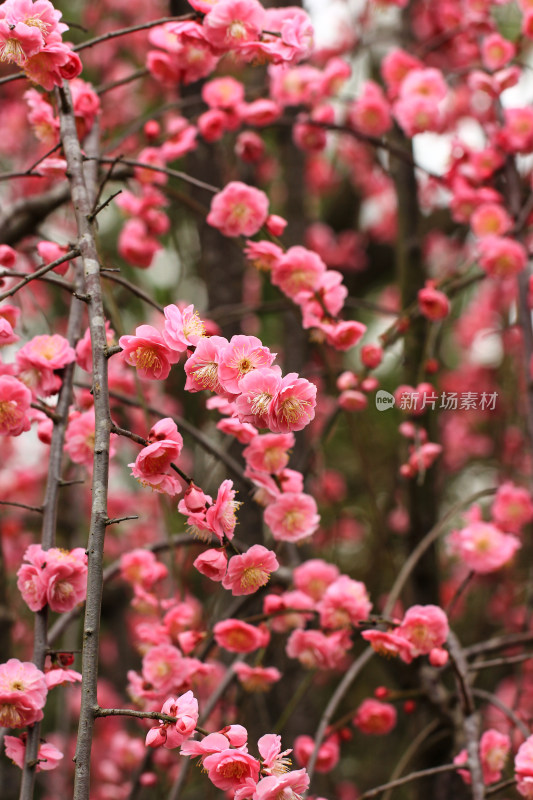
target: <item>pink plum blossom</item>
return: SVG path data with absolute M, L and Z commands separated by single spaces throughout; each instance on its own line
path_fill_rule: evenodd
M 397 719 L 397 713 L 395 707 L 389 703 L 385 703 L 372 698 L 367 698 L 359 706 L 353 719 L 353 724 L 363 733 L 367 735 L 383 735 L 388 733 L 395 727 Z
M 408 609 L 399 628 L 396 629 L 395 633 L 410 642 L 412 655 L 416 657 L 423 654 L 428 654 L 434 647 L 439 647 L 445 643 L 449 632 L 448 620 L 444 611 L 436 605 L 415 605 Z
M 44 707 L 48 690 L 44 675 L 32 662 L 22 662 L 17 659 L 13 658 L 0 665 L 0 724 L 7 728 L 21 728 L 39 721 L 43 718 L 42 708 Z
M 271 530 L 273 537 L 278 541 L 297 542 L 312 535 L 318 527 L 320 518 L 317 512 L 317 506 L 315 501 L 309 494 L 288 492 L 281 495 L 272 503 L 267 508 L 264 515 L 265 521 Z
M 362 620 L 367 619 L 372 607 L 365 585 L 361 582 L 353 580 L 346 575 L 342 575 L 329 585 L 318 605 L 321 626 L 325 628 L 340 628 L 358 624 Z
M 319 601 L 328 587 L 336 581 L 339 576 L 339 570 L 336 565 L 328 563 L 321 559 L 308 559 L 293 570 L 293 581 L 296 588 L 307 594 L 316 601 Z
M 182 310 L 174 304 L 164 307 L 165 325 L 162 334 L 165 342 L 171 349 L 181 353 L 191 347 L 195 347 L 198 343 L 205 335 L 205 326 L 195 310 L 193 305 L 189 305 Z
M 274 397 L 269 410 L 269 429 L 276 433 L 287 433 L 301 430 L 305 427 L 314 419 L 316 402 L 317 389 L 316 385 L 303 378 L 298 377 L 298 373 L 290 373 L 282 378 L 278 391 Z
M 248 237 L 257 233 L 264 224 L 268 216 L 269 201 L 264 192 L 238 181 L 234 181 L 227 184 L 224 189 L 213 198 L 207 220 L 209 224 L 216 228 L 225 236 L 234 237 L 243 235 Z M 225 2 L 231 2 L 235 0 L 220 0 L 216 8 Z
M 224 551 L 219 549 L 210 548 L 198 556 L 192 564 L 202 574 L 212 580 L 217 582 L 221 582 L 225 575 L 228 563 L 226 555 Z
M 133 585 L 137 584 L 148 590 L 152 588 L 154 584 L 166 577 L 168 573 L 168 569 L 162 562 L 158 561 L 154 553 L 149 550 L 138 548 L 123 554 L 120 559 L 120 572 L 122 579 Z
M 292 433 L 287 433 L 283 434 L 267 434 L 255 436 L 247 447 L 243 451 L 243 456 L 250 467 L 255 470 L 267 472 L 271 474 L 278 474 L 288 465 L 289 459 L 289 455 L 288 451 L 294 446 L 295 439 Z
M 175 722 L 160 721 L 159 725 L 150 729 L 146 737 L 146 745 L 155 748 L 161 746 L 168 749 L 172 749 L 179 746 L 193 734 L 198 720 L 198 702 L 191 690 L 176 698 L 170 697 L 166 700 L 161 709 L 161 713 L 177 718 Z
M 282 381 L 280 368 L 275 365 L 272 367 L 253 370 L 243 377 L 239 385 L 241 393 L 236 399 L 236 410 L 240 422 L 252 424 L 257 428 L 265 428 L 269 427 L 271 416 L 271 409 L 273 402 L 279 391 Z
M 241 503 L 235 500 L 236 490 L 233 489 L 233 482 L 226 478 L 219 487 L 216 500 L 207 510 L 206 515 L 206 523 L 209 528 L 219 539 L 222 543 L 224 536 L 229 539 L 233 538 L 234 532 L 237 522 L 236 513 Z
M 64 754 L 51 743 L 43 742 L 39 746 L 37 757 L 38 762 L 35 768 L 35 772 L 54 770 L 59 764 L 60 760 L 64 758 Z M 11 759 L 16 766 L 23 770 L 25 759 L 27 733 L 23 733 L 21 737 L 5 736 L 4 741 L 6 756 Z
M 263 346 L 260 340 L 254 336 L 235 335 L 221 353 L 218 374 L 219 380 L 223 388 L 228 392 L 239 395 L 240 390 L 239 385 L 242 378 L 252 370 L 264 367 L 270 367 L 275 358 L 275 354 L 271 353 L 269 349 Z
M 268 583 L 271 573 L 276 571 L 280 566 L 274 553 L 261 545 L 252 545 L 244 554 L 234 556 L 230 559 L 227 572 L 222 582 L 223 587 L 231 590 L 232 594 L 236 596 L 251 594 Z
M 30 419 L 28 414 L 32 400 L 32 396 L 30 390 L 18 379 L 9 375 L 0 375 L 0 435 L 17 436 L 30 429 Z
M 237 619 L 229 619 L 216 623 L 213 630 L 215 640 L 219 646 L 231 652 L 242 653 L 246 653 L 251 652 L 267 645 L 270 639 L 270 635 L 268 631 L 265 627 L 256 627 Z
M 274 667 L 263 667 L 261 666 L 253 667 L 243 662 L 236 662 L 233 667 L 239 681 L 245 690 L 249 692 L 264 692 L 269 690 L 272 685 L 280 680 L 282 676 L 279 670 Z
M 225 392 L 219 380 L 219 364 L 224 350 L 228 343 L 226 338 L 219 336 L 212 336 L 198 340 L 195 351 L 187 360 L 184 367 L 187 377 L 185 385 L 186 391 L 195 392 L 209 390 L 225 396 Z
M 215 786 L 224 791 L 235 791 L 250 778 L 256 782 L 259 776 L 260 762 L 244 750 L 231 748 L 207 755 L 203 760 L 203 768 L 207 771 L 208 777 Z
M 491 523 L 480 521 L 472 523 L 461 530 L 454 531 L 449 538 L 449 545 L 453 553 L 457 555 L 470 570 L 484 574 L 500 569 L 511 560 L 515 553 L 521 546 L 519 540 L 513 535 L 504 533 Z
M 347 630 L 343 629 L 327 635 L 317 630 L 306 630 L 296 629 L 291 634 L 287 642 L 286 649 L 287 655 L 292 658 L 297 658 L 306 669 L 335 669 L 340 667 L 344 660 L 347 652 L 352 644 Z
M 340 750 L 338 737 L 333 735 L 323 741 L 320 746 L 315 766 L 316 771 L 320 773 L 326 773 L 331 771 L 338 763 L 340 756 Z M 306 767 L 315 748 L 315 741 L 309 735 L 299 735 L 294 742 L 294 754 L 298 763 Z
M 288 797 L 294 800 L 301 798 L 309 786 L 309 776 L 305 769 L 291 771 L 280 775 L 268 775 L 260 780 L 257 784 L 253 796 L 253 800 L 277 800 L 281 797 L 285 798 Z
M 126 363 L 136 367 L 140 377 L 151 380 L 163 380 L 167 378 L 170 372 L 171 365 L 179 361 L 179 354 L 168 347 L 159 331 L 149 325 L 142 325 L 136 328 L 135 335 L 126 335 L 119 338 L 119 345 L 123 351 L 123 358 Z

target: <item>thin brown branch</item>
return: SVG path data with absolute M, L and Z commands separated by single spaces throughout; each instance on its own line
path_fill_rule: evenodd
M 160 167 L 144 162 L 122 157 L 113 159 L 104 157 L 97 157 L 98 163 L 105 164 L 110 164 L 119 163 L 127 166 L 145 169 L 177 178 L 189 184 L 206 190 L 212 193 L 216 193 L 221 192 L 219 188 L 195 178 L 181 171 L 164 167 Z M 92 157 L 86 157 L 87 160 L 92 160 Z
M 80 250 L 77 248 L 73 248 L 65 254 L 52 262 L 41 267 L 33 273 L 29 274 L 22 280 L 9 289 L 0 294 L 0 302 L 17 293 L 22 288 L 32 281 L 39 278 L 56 267 L 67 261 L 74 259 L 80 254 Z
M 72 48 L 75 52 L 79 52 L 85 49 L 92 47 L 97 44 L 140 31 L 149 29 L 170 22 L 175 22 L 191 20 L 196 18 L 197 14 L 194 12 L 176 17 L 164 17 L 137 25 L 112 31 L 81 43 Z
M 13 501 L 0 500 L 0 505 L 4 505 L 16 507 L 24 509 L 30 511 L 38 513 L 43 513 L 43 507 L 33 506 Z
M 163 307 L 155 301 L 145 292 L 121 276 L 111 273 L 106 270 L 102 274 L 102 278 L 113 282 L 124 287 L 134 295 L 141 299 L 146 303 L 162 313 L 163 313 Z
M 431 776 L 447 772 L 451 772 L 456 770 L 460 767 L 454 764 L 448 764 L 414 772 L 390 782 L 371 789 L 359 796 L 359 800 L 369 800 L 380 794 L 380 793 L 389 789 L 393 789 L 411 782 Z M 464 769 L 464 764 L 462 768 Z
M 123 78 L 107 83 L 96 89 L 96 93 L 100 96 L 114 89 L 127 84 L 144 77 L 150 74 L 148 68 L 141 68 Z
M 472 693 L 474 696 L 484 700 L 500 710 L 520 732 L 526 740 L 529 737 L 530 733 L 529 729 L 520 718 L 516 715 L 514 711 L 510 708 L 497 696 L 485 690 L 473 688 Z
M 448 525 L 454 518 L 459 513 L 481 499 L 485 497 L 491 496 L 496 493 L 497 488 L 490 488 L 478 492 L 473 495 L 454 504 L 451 508 L 443 517 L 426 535 L 411 553 L 403 565 L 388 596 L 387 602 L 383 612 L 386 617 L 390 614 L 404 587 L 414 566 L 424 553 L 445 531 Z

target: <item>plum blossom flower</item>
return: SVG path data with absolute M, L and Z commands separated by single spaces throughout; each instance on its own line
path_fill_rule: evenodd
M 206 38 L 212 46 L 222 51 L 237 48 L 250 41 L 258 41 L 265 19 L 265 8 L 256 0 L 219 0 L 206 16 L 203 23 Z
M 205 326 L 195 310 L 192 304 L 181 310 L 174 304 L 164 307 L 165 325 L 162 334 L 165 342 L 171 349 L 181 353 L 190 347 L 194 347 L 198 344 L 199 340 L 205 336 Z
M 389 703 L 385 703 L 372 698 L 367 698 L 359 706 L 353 719 L 353 724 L 363 733 L 369 735 L 383 735 L 388 733 L 395 727 L 397 719 L 397 713 L 395 707 Z
M 449 632 L 448 620 L 444 611 L 436 605 L 414 605 L 407 610 L 400 626 L 394 632 L 411 643 L 411 654 L 415 657 L 423 654 L 427 654 L 434 648 L 439 647 L 445 643 Z
M 406 663 L 410 663 L 413 659 L 411 648 L 411 643 L 404 637 L 393 631 L 366 630 L 361 633 L 362 638 L 369 642 L 375 652 L 386 657 L 399 657 Z
M 234 181 L 227 184 L 222 191 L 215 195 L 211 203 L 210 211 L 206 221 L 227 237 L 245 236 L 249 237 L 257 233 L 265 222 L 268 216 L 269 201 L 265 193 L 255 188 L 238 181 Z M 225 2 L 233 2 L 233 0 L 221 0 L 215 8 L 219 8 Z
M 283 471 L 288 464 L 289 460 L 289 449 L 294 446 L 295 439 L 292 433 L 284 434 L 267 434 L 255 436 L 249 445 L 243 451 L 243 456 L 250 467 L 255 470 L 267 472 L 270 474 L 277 474 Z
M 301 430 L 308 425 L 315 415 L 317 389 L 316 385 L 303 378 L 298 377 L 297 373 L 290 373 L 282 378 L 278 391 L 273 400 L 269 410 L 269 429 L 276 433 L 287 433 Z
M 254 593 L 262 586 L 267 584 L 271 574 L 279 568 L 279 563 L 274 553 L 261 545 L 252 545 L 244 554 L 234 556 L 230 559 L 227 572 L 222 582 L 223 587 L 231 590 L 233 595 L 240 596 Z
M 268 631 L 265 627 L 257 627 L 236 619 L 229 619 L 216 623 L 213 630 L 215 640 L 219 646 L 231 652 L 242 653 L 246 653 L 251 652 L 267 645 L 270 639 L 270 635 Z
M 304 493 L 287 492 L 281 495 L 266 508 L 264 516 L 265 521 L 271 530 L 274 538 L 278 541 L 285 541 L 296 542 L 311 536 L 317 529 L 320 521 L 315 500 L 311 496 Z
M 206 515 L 206 523 L 209 529 L 219 538 L 222 544 L 224 536 L 229 539 L 233 538 L 235 528 L 237 523 L 236 512 L 242 503 L 235 500 L 236 490 L 233 489 L 233 482 L 226 478 L 219 487 L 216 500 L 207 510 Z
M 321 626 L 327 628 L 340 628 L 356 624 L 362 620 L 368 618 L 372 605 L 369 599 L 365 585 L 361 582 L 353 580 L 346 575 L 342 575 L 329 585 L 318 605 Z
M 343 662 L 347 652 L 351 646 L 351 640 L 347 629 L 338 630 L 327 636 L 319 630 L 306 630 L 296 629 L 291 634 L 287 642 L 286 649 L 287 655 L 292 658 L 297 658 L 306 669 L 335 669 L 340 667 Z
M 287 295 L 297 303 L 302 299 L 302 292 L 306 297 L 313 293 L 319 279 L 326 271 L 326 266 L 318 254 L 301 246 L 293 246 L 273 264 L 271 276 L 272 283 L 277 286 Z
M 223 351 L 228 344 L 228 340 L 220 336 L 212 336 L 207 338 L 203 338 L 198 341 L 195 351 L 187 360 L 184 367 L 187 377 L 185 385 L 185 391 L 196 392 L 209 390 L 226 396 L 219 379 L 219 365 Z
M 296 588 L 304 592 L 317 601 L 321 599 L 328 586 L 332 584 L 339 576 L 339 570 L 336 565 L 328 563 L 322 559 L 309 559 L 293 570 L 293 581 Z
M 158 492 L 173 496 L 181 492 L 181 486 L 179 480 L 168 472 L 172 463 L 178 459 L 182 449 L 183 441 L 176 428 L 176 434 L 179 439 L 158 439 L 142 449 L 134 462 L 128 465 L 132 470 L 132 474 L 142 485 L 151 487 Z
M 70 611 L 86 598 L 87 556 L 84 548 L 75 548 L 71 552 L 57 548 L 43 549 L 38 545 L 30 545 L 23 556 L 26 563 L 22 565 L 17 573 L 18 579 L 17 586 L 31 610 L 40 611 L 47 603 L 52 611 L 61 612 Z
M 221 582 L 225 575 L 228 562 L 224 550 L 210 548 L 198 556 L 192 564 L 200 573 L 214 581 Z
M 35 771 L 37 772 L 54 770 L 65 755 L 51 743 L 42 742 L 39 746 Z M 24 766 L 27 734 L 23 733 L 20 737 L 6 736 L 4 738 L 5 750 L 6 756 L 12 760 L 15 765 L 22 769 Z
M 244 376 L 239 385 L 241 393 L 236 399 L 235 404 L 238 418 L 240 422 L 252 424 L 257 428 L 269 428 L 272 404 L 280 389 L 282 380 L 281 375 L 281 370 L 276 364 L 272 367 L 253 370 Z
M 495 523 L 502 529 L 512 533 L 517 534 L 521 531 L 522 527 L 533 519 L 533 502 L 530 494 L 525 488 L 514 485 L 511 481 L 507 481 L 499 487 L 493 502 L 491 509 L 492 517 Z
M 9 728 L 21 728 L 39 721 L 43 718 L 42 708 L 44 707 L 48 690 L 43 672 L 30 662 L 23 662 L 13 658 L 0 665 L 0 725 Z
M 259 761 L 245 751 L 238 748 L 231 748 L 210 754 L 203 759 L 203 768 L 207 771 L 209 779 L 218 788 L 224 791 L 235 791 L 250 778 L 256 782 L 259 776 L 260 766 Z
M 527 253 L 524 247 L 518 242 L 508 237 L 491 235 L 485 237 L 478 243 L 479 263 L 481 267 L 490 277 L 501 278 L 512 277 L 520 272 L 525 268 L 527 261 Z
M 511 749 L 511 741 L 509 736 L 500 732 L 495 729 L 488 729 L 482 735 L 480 741 L 479 749 L 483 778 L 483 782 L 487 785 L 499 781 L 508 756 Z M 462 750 L 454 759 L 454 764 L 460 764 L 467 763 L 468 759 L 468 755 L 467 750 Z M 471 781 L 470 771 L 464 770 L 457 770 L 467 785 L 470 785 Z
M 262 666 L 253 667 L 243 662 L 236 662 L 233 667 L 238 679 L 246 691 L 251 692 L 264 692 L 269 690 L 272 684 L 280 680 L 282 676 L 279 670 L 274 667 L 260 667 Z M 261 754 L 261 749 L 258 750 Z
M 28 414 L 32 400 L 32 396 L 30 391 L 21 381 L 14 377 L 9 375 L 0 375 L 0 435 L 18 436 L 23 432 L 29 430 L 30 426 L 30 420 Z
M 122 579 L 133 585 L 140 585 L 145 589 L 150 591 L 154 584 L 167 576 L 168 570 L 166 566 L 158 560 L 152 551 L 141 548 L 136 548 L 122 555 L 120 559 L 120 574 Z
M 167 346 L 161 334 L 156 329 L 149 325 L 141 325 L 136 328 L 135 335 L 126 335 L 119 338 L 119 345 L 123 351 L 124 362 L 136 367 L 140 377 L 152 380 L 163 380 L 167 378 L 170 372 L 171 365 L 179 361 L 179 353 Z
M 179 746 L 193 734 L 198 721 L 198 702 L 192 691 L 188 691 L 177 698 L 169 697 L 162 706 L 161 713 L 177 718 L 175 722 L 160 721 L 158 725 L 150 729 L 146 737 L 146 745 L 154 748 L 162 746 L 168 749 L 172 749 Z
M 452 553 L 457 555 L 466 565 L 470 569 L 481 574 L 486 574 L 501 568 L 511 560 L 515 553 L 521 546 L 520 542 L 516 536 L 502 532 L 493 524 L 481 521 L 475 521 L 461 530 L 454 531 L 449 537 L 448 542 Z
M 338 737 L 333 735 L 323 741 L 319 749 L 315 768 L 317 772 L 324 773 L 330 772 L 334 768 L 338 762 L 340 757 L 340 750 Z M 305 735 L 299 735 L 294 742 L 294 754 L 299 764 L 306 768 L 315 747 L 315 742 L 312 737 Z
M 263 346 L 260 340 L 255 336 L 235 335 L 221 353 L 218 373 L 220 383 L 226 391 L 237 395 L 240 391 L 239 385 L 242 378 L 252 370 L 264 367 L 270 367 L 275 358 L 276 354 L 271 353 L 269 349 Z
M 268 775 L 260 780 L 257 784 L 253 796 L 253 800 L 278 800 L 278 798 L 290 798 L 290 800 L 300 800 L 309 786 L 309 776 L 305 769 L 301 769 L 288 772 L 281 775 Z

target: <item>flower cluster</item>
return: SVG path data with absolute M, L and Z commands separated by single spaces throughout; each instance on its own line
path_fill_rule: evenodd
M 32 611 L 39 611 L 47 604 L 52 611 L 61 612 L 69 611 L 86 599 L 87 555 L 83 548 L 76 548 L 69 552 L 55 547 L 44 551 L 40 545 L 30 545 L 24 555 L 24 562 L 17 573 L 18 578 L 17 585 L 26 603 Z
M 448 621 L 445 612 L 437 606 L 431 605 L 415 605 L 407 610 L 400 625 L 388 631 L 367 630 L 362 632 L 362 637 L 369 642 L 375 651 L 382 655 L 391 656 L 397 656 L 406 663 L 410 663 L 413 659 L 423 655 L 429 655 L 430 662 L 441 667 L 447 660 L 447 653 L 442 647 L 446 641 L 449 631 Z
M 183 440 L 173 420 L 169 418 L 164 418 L 156 423 L 149 432 L 148 440 L 149 444 L 141 450 L 134 463 L 128 464 L 132 469 L 132 474 L 143 486 L 148 486 L 157 491 L 172 496 L 181 493 L 181 485 L 178 479 L 169 473 L 172 463 L 179 458 L 183 445 Z
M 206 389 L 216 393 L 231 403 L 231 412 L 242 422 L 248 422 L 259 428 L 265 428 L 282 433 L 301 430 L 313 419 L 316 402 L 316 386 L 292 372 L 283 377 L 279 366 L 271 366 L 275 356 L 254 336 L 236 335 L 230 341 L 220 336 L 203 336 L 204 328 L 190 305 L 182 313 L 176 305 L 165 307 L 165 326 L 161 333 L 151 326 L 143 325 L 137 328 L 135 335 L 122 336 L 119 341 L 125 362 L 136 367 L 140 376 L 152 380 L 163 380 L 169 375 L 171 366 L 179 360 L 181 354 L 189 348 L 194 350 L 186 360 L 184 367 L 187 377 L 184 389 L 191 392 L 198 392 Z
M 33 82 L 39 84 L 49 91 L 55 86 L 61 86 L 64 79 L 69 80 L 78 76 L 82 69 L 81 61 L 68 44 L 62 42 L 62 33 L 69 27 L 60 21 L 62 13 L 55 9 L 49 0 L 7 0 L 0 7 L 0 60 L 17 64 Z

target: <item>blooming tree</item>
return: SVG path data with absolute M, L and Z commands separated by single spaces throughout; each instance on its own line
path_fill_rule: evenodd
M 0 6 L 2 118 L 0 212 L 0 703 L 2 798 L 93 800 L 228 796 L 234 800 L 286 800 L 464 796 L 479 800 L 505 790 L 533 799 L 533 699 L 530 543 L 533 515 L 533 281 L 528 270 L 533 226 L 533 111 L 530 106 L 533 4 L 527 0 L 373 0 L 328 9 L 327 26 L 299 6 L 264 6 L 257 0 L 198 0 L 144 3 L 102 0 L 74 9 L 44 0 L 5 0 Z

